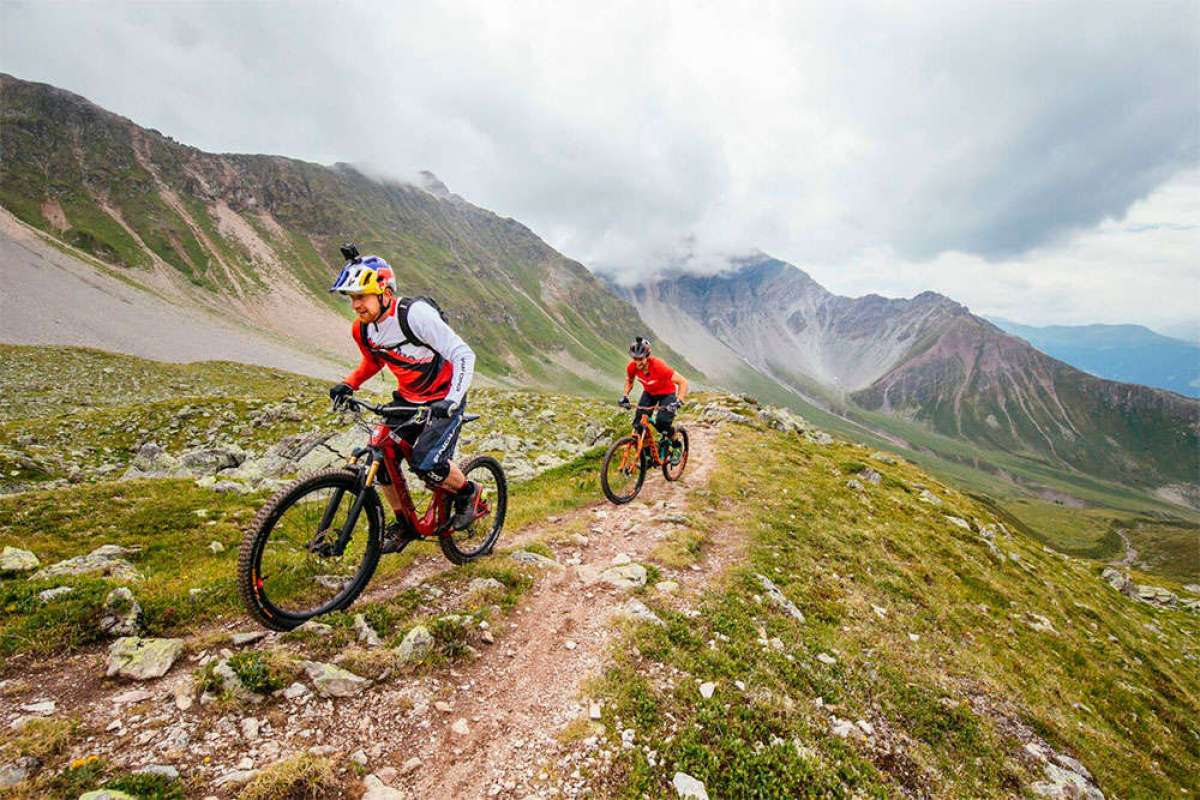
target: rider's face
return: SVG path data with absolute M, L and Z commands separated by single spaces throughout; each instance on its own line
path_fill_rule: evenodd
M 378 316 L 381 309 L 382 295 L 372 294 L 359 294 L 350 296 L 352 307 L 361 322 L 373 322 Z
M 644 370 L 648 362 L 648 357 L 633 358 L 636 368 L 640 370 Z

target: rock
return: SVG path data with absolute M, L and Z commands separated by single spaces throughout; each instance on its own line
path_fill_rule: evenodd
M 713 682 L 705 682 L 700 685 L 699 692 L 704 699 L 710 699 L 713 695 L 717 685 Z
M 593 721 L 598 721 L 602 719 L 602 704 L 594 701 L 589 704 L 589 719 Z
M 612 558 L 611 563 L 614 566 L 619 566 L 632 563 L 631 557 L 625 553 L 619 553 Z
M 659 618 L 642 602 L 635 598 L 631 598 L 618 609 L 617 615 L 633 620 L 649 622 L 656 625 L 664 625 L 663 621 Z
M 673 777 L 672 784 L 676 792 L 677 797 L 689 800 L 710 800 L 704 783 L 686 773 L 676 772 Z
M 1027 618 L 1026 623 L 1034 631 L 1058 635 L 1050 620 L 1047 617 L 1030 612 L 1026 612 Z
M 360 749 L 351 754 L 350 759 L 353 763 L 363 767 L 367 766 L 368 762 L 368 757 L 365 751 Z
M 285 698 L 289 700 L 296 700 L 308 694 L 310 690 L 303 684 L 298 682 L 294 682 L 282 691 Z
M 309 620 L 304 623 L 293 630 L 292 633 L 304 635 L 305 634 L 323 637 L 331 635 L 333 631 L 332 627 L 324 623 L 317 622 L 313 620 Z
M 56 706 L 56 702 L 51 700 L 50 700 L 21 705 L 19 709 L 33 715 L 48 716 L 54 713 Z
M 357 632 L 357 637 L 359 642 L 364 644 L 368 648 L 380 646 L 381 642 L 377 633 L 370 625 L 363 614 L 356 614 L 353 621 L 354 627 Z
M 577 642 L 569 640 L 564 643 L 564 648 L 570 651 L 572 651 L 578 647 Z
M 673 593 L 679 589 L 679 585 L 676 581 L 670 580 L 664 580 L 655 584 L 655 590 L 661 593 L 666 594 Z
M 408 775 L 420 768 L 423 762 L 419 757 L 414 756 L 410 758 L 401 766 L 400 771 L 401 775 Z
M 362 796 L 361 800 L 405 800 L 406 795 L 401 790 L 387 786 L 380 777 L 374 774 L 369 774 L 364 780 L 364 786 L 366 790 Z
M 477 578 L 472 580 L 468 585 L 467 590 L 468 594 L 488 592 L 498 592 L 502 593 L 506 591 L 505 585 L 497 579 L 488 577 L 489 578 Z
M 246 687 L 226 659 L 222 658 L 214 665 L 213 672 L 222 681 L 222 690 L 240 702 L 253 703 L 260 703 L 264 699 Z
M 459 718 L 452 724 L 450 729 L 453 734 L 460 736 L 465 736 L 471 733 L 466 718 Z
M 0 553 L 0 574 L 16 574 L 36 570 L 40 565 L 38 558 L 30 551 L 6 545 Z
M 259 770 L 253 769 L 249 769 L 243 770 L 239 769 L 227 772 L 218 778 L 215 782 L 216 786 L 239 785 L 243 785 L 248 783 L 252 780 L 259 774 Z
M 136 770 L 136 774 L 144 774 L 161 776 L 170 780 L 178 780 L 180 776 L 179 770 L 175 767 L 170 765 L 152 764 L 140 768 Z
M 79 796 L 79 800 L 139 800 L 134 796 L 122 791 L 111 789 L 101 789 L 89 791 Z
M 756 577 L 762 586 L 769 601 L 778 608 L 792 618 L 802 623 L 806 621 L 802 612 L 782 592 L 769 578 L 764 575 L 756 573 Z
M 488 629 L 484 629 L 481 634 L 481 641 L 487 644 L 492 644 L 495 642 L 495 638 L 492 632 Z
M 841 738 L 863 738 L 864 734 L 853 722 L 833 716 L 830 721 L 830 730 L 832 734 Z
M 230 641 L 235 646 L 242 646 L 256 642 L 262 639 L 267 635 L 266 631 L 256 631 L 238 632 L 230 635 Z
M 179 466 L 195 477 L 213 475 L 224 470 L 231 469 L 240 465 L 247 459 L 247 453 L 235 444 L 225 444 L 214 446 L 194 448 L 182 453 L 179 459 Z
M 322 662 L 301 661 L 300 665 L 304 668 L 309 678 L 313 683 L 318 693 L 328 697 L 348 697 L 356 695 L 370 685 L 370 681 L 335 665 Z
M 418 624 L 410 630 L 395 650 L 396 654 L 400 661 L 405 662 L 422 659 L 429 653 L 433 645 L 433 638 L 427 627 Z
M 825 446 L 832 444 L 834 440 L 830 435 L 822 431 L 816 430 L 810 430 L 805 433 L 805 437 L 810 443 L 818 445 Z
M 864 485 L 860 481 L 856 479 L 849 479 L 846 484 L 847 488 L 858 491 L 864 489 Z
M 1172 607 L 1178 604 L 1178 598 L 1175 594 L 1164 588 L 1143 584 L 1139 584 L 1137 587 L 1136 599 L 1149 604 L 1167 607 Z
M 897 465 L 899 461 L 898 457 L 883 451 L 877 451 L 871 454 L 872 459 L 888 465 Z
M 966 520 L 959 517 L 948 515 L 945 517 L 948 522 L 957 527 L 967 530 L 971 530 L 971 524 Z
M 135 455 L 128 470 L 124 474 L 121 479 L 126 480 L 153 477 L 184 477 L 189 474 L 178 459 L 168 454 L 165 449 L 155 443 L 151 442 L 142 445 Z
M 867 483 L 874 485 L 879 485 L 883 477 L 880 473 L 871 468 L 867 468 L 858 473 L 858 478 Z
M 816 657 L 818 661 L 829 666 L 836 664 L 837 660 L 833 655 L 821 652 Z
M 856 724 L 861 731 L 868 736 L 875 736 L 875 731 L 874 727 L 870 722 L 863 720 L 858 720 Z
M 137 703 L 151 699 L 154 695 L 150 692 L 140 689 L 133 689 L 116 695 L 111 698 L 111 702 L 115 705 L 124 705 Z
M 599 575 L 597 580 L 614 588 L 623 590 L 640 588 L 646 584 L 647 576 L 646 570 L 642 565 L 635 563 L 630 563 L 618 566 L 614 566 L 604 570 Z
M 589 538 L 586 535 L 575 533 L 570 536 L 570 541 L 574 544 L 580 547 L 588 547 L 590 542 Z
M 761 407 L 757 413 L 758 418 L 771 428 L 787 433 L 802 433 L 810 427 L 806 420 L 785 409 L 776 407 Z
M 42 603 L 47 603 L 74 592 L 74 587 L 68 586 L 61 586 L 41 591 L 38 595 Z
M 260 734 L 260 723 L 258 719 L 251 717 L 242 719 L 240 726 L 241 733 L 244 739 L 251 741 L 258 739 Z
M 549 568 L 556 568 L 561 566 L 557 561 L 540 554 L 529 551 L 519 550 L 508 554 L 513 561 L 525 565 Z
M 1026 743 L 1024 750 L 1041 764 L 1046 780 L 1036 782 L 1030 787 L 1035 794 L 1057 800 L 1104 800 L 1104 795 L 1095 784 L 1090 772 L 1078 761 L 1071 757 L 1058 753 L 1042 742 Z
M 103 606 L 103 615 L 99 623 L 99 627 L 102 632 L 112 636 L 137 636 L 141 630 L 141 621 L 142 609 L 129 587 L 119 587 L 108 593 Z
M 16 758 L 12 763 L 0 765 L 0 790 L 8 789 L 15 786 L 32 775 L 41 764 L 37 759 L 29 756 Z
M 108 677 L 119 676 L 136 680 L 146 680 L 163 676 L 183 652 L 184 640 L 175 638 L 152 638 L 124 637 L 116 640 L 110 647 L 106 673 Z
M 918 497 L 923 502 L 929 503 L 933 505 L 942 505 L 942 500 L 927 489 L 922 489 Z
M 213 554 L 218 554 L 224 551 L 224 545 L 218 541 L 213 541 L 209 543 L 208 548 Z
M 124 581 L 137 581 L 143 579 L 132 564 L 120 557 L 137 551 L 114 545 L 102 545 L 86 555 L 74 557 L 57 563 L 42 569 L 30 577 L 32 581 L 46 578 L 97 573 L 102 577 L 108 577 Z

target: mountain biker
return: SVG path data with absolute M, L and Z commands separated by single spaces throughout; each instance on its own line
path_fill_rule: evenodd
M 396 404 L 429 405 L 429 421 L 397 427 L 394 432 L 412 445 L 411 468 L 424 480 L 451 490 L 454 503 L 453 528 L 462 530 L 476 518 L 483 487 L 469 480 L 451 459 L 463 421 L 467 391 L 472 381 L 475 359 L 472 349 L 451 329 L 432 300 L 425 298 L 397 298 L 394 272 L 383 258 L 373 256 L 360 257 L 352 245 L 342 249 L 349 260 L 329 291 L 348 296 L 357 318 L 351 333 L 363 357 L 358 367 L 328 392 L 336 407 L 343 405 L 361 385 L 387 366 L 398 380 L 393 397 Z M 378 482 L 399 520 L 403 518 L 399 494 L 382 471 Z M 399 548 L 402 531 L 396 522 L 386 532 L 383 552 Z
M 633 422 L 634 433 L 641 433 L 644 419 L 657 407 L 657 413 L 654 419 L 654 426 L 662 435 L 659 457 L 665 460 L 669 452 L 672 463 L 677 463 L 681 453 L 681 444 L 678 440 L 673 425 L 675 414 L 683 402 L 688 390 L 688 381 L 660 359 L 652 356 L 650 340 L 638 335 L 631 344 L 629 350 L 631 359 L 626 369 L 627 378 L 619 405 L 630 408 L 629 393 L 636 379 L 642 384 L 643 390 Z

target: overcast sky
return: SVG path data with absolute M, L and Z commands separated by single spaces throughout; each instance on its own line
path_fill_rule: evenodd
M 551 2 L 30 4 L 0 0 L 0 70 L 62 86 L 145 125 L 207 150 L 276 153 L 328 163 L 347 160 L 402 177 L 429 168 L 466 199 L 526 223 L 551 244 L 595 270 L 636 277 L 675 263 L 712 271 L 728 258 L 757 248 L 802 267 L 835 292 L 909 295 L 932 288 L 977 310 L 1029 323 L 1138 322 L 1173 333 L 1200 321 L 1200 2 L 927 3 Z

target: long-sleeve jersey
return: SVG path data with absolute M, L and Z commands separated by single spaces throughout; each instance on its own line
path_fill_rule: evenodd
M 425 403 L 443 399 L 461 403 L 472 381 L 475 359 L 473 351 L 447 324 L 436 309 L 426 302 L 417 300 L 409 304 L 407 322 L 412 331 L 426 346 L 415 344 L 408 340 L 397 318 L 398 300 L 393 300 L 390 308 L 380 320 L 365 326 L 365 342 L 363 336 L 363 326 L 356 322 L 353 328 L 353 335 L 362 355 L 362 362 L 344 381 L 355 390 L 387 365 L 397 380 L 397 391 L 408 403 Z

